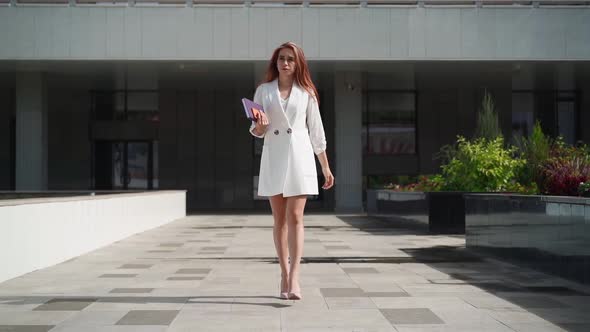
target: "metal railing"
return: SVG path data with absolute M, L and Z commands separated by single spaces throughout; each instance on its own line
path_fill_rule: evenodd
M 352 6 L 365 7 L 388 6 L 409 6 L 424 7 L 447 6 L 489 7 L 506 6 L 524 6 L 538 8 L 538 7 L 579 6 L 590 6 L 590 1 L 586 0 L 485 0 L 0 0 L 0 5 L 17 6 L 42 5 L 81 6 L 88 5 L 110 5 L 133 6 L 151 5 L 156 6 L 160 5 L 167 6 L 252 6 L 256 7 L 271 6 L 301 6 L 305 7 L 328 6 Z

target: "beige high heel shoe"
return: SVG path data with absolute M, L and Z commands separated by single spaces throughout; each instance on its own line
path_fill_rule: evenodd
M 293 300 L 300 300 L 302 299 L 301 290 L 300 288 L 298 291 L 293 291 L 290 289 L 287 296 L 288 296 L 288 299 Z
M 288 290 L 289 286 L 288 287 L 288 277 L 285 279 L 281 276 L 281 286 L 280 299 L 287 299 L 289 298 L 289 294 L 288 291 L 285 291 L 283 290 L 286 289 Z M 286 284 L 287 284 L 285 288 L 281 287 L 283 286 L 283 280 L 286 280 L 287 280 Z
M 301 292 L 299 291 L 297 292 L 289 292 L 287 296 L 288 296 L 288 299 L 293 300 L 302 300 Z

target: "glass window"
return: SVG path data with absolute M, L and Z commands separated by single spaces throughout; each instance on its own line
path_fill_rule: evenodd
M 93 94 L 93 108 L 95 121 L 116 121 L 139 120 L 144 120 L 158 122 L 159 120 L 158 102 L 159 95 L 157 91 L 95 91 Z
M 369 154 L 385 155 L 416 154 L 416 93 L 403 91 L 367 91 L 362 134 L 363 151 Z
M 577 96 L 575 91 L 531 91 L 514 91 L 512 95 L 512 132 L 513 136 L 522 136 L 527 137 L 531 135 L 535 121 L 540 120 L 545 134 L 562 136 L 567 143 L 574 144 L 577 136 L 577 121 L 578 113 L 576 100 Z M 553 101 L 554 105 L 544 104 L 539 103 L 552 103 Z
M 159 94 L 154 91 L 131 91 L 127 93 L 127 97 L 126 120 L 143 120 L 159 122 L 158 101 Z
M 127 184 L 129 189 L 148 189 L 148 160 L 149 162 L 148 154 L 149 144 L 146 142 L 137 142 L 133 143 L 128 143 L 127 150 L 128 148 L 127 163 L 128 175 Z
M 532 134 L 532 130 L 534 125 L 534 95 L 531 93 L 522 92 L 520 93 L 513 93 L 512 104 L 512 132 L 513 136 L 522 136 L 527 137 Z
M 574 93 L 570 92 L 559 92 L 557 98 L 557 131 L 558 135 L 562 136 L 565 142 L 572 145 L 576 144 L 576 116 L 577 118 L 576 109 L 576 98 Z

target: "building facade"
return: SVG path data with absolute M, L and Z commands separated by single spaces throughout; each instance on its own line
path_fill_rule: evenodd
M 251 96 L 262 78 L 272 51 L 284 41 L 293 41 L 303 47 L 320 96 L 320 108 L 328 140 L 328 155 L 337 181 L 334 189 L 309 198 L 308 208 L 319 211 L 362 212 L 365 188 L 393 179 L 438 172 L 439 162 L 432 156 L 459 135 L 470 136 L 474 131 L 476 115 L 485 91 L 492 93 L 505 137 L 530 134 L 534 121 L 539 119 L 546 133 L 560 135 L 569 143 L 590 142 L 590 7 L 586 1 L 318 1 L 283 2 L 271 1 L 106 2 L 29 0 L 5 2 L 0 12 L 0 190 L 120 190 L 187 189 L 188 211 L 269 210 L 266 200 L 255 196 L 262 143 L 248 133 L 249 122 L 244 118 L 240 98 Z

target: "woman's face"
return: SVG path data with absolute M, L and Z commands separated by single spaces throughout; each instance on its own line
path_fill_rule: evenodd
M 295 61 L 295 54 L 291 49 L 287 48 L 280 49 L 279 55 L 277 61 L 277 68 L 280 76 L 290 76 L 294 74 L 296 64 Z

